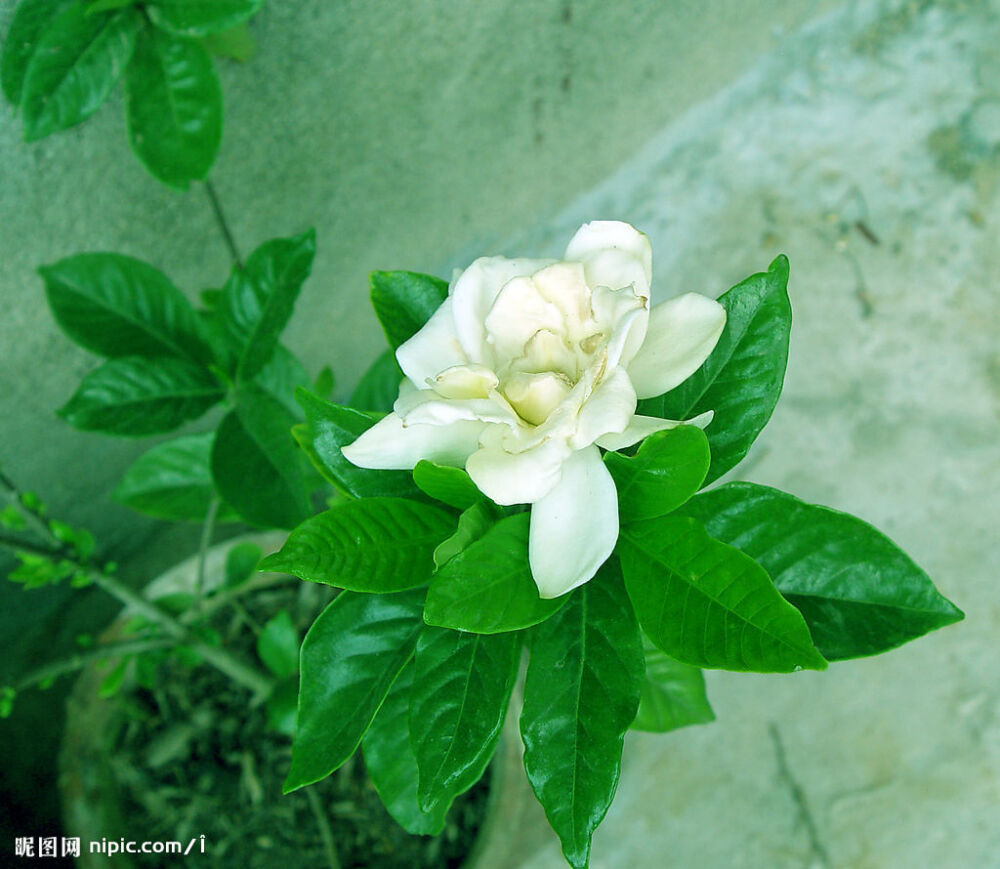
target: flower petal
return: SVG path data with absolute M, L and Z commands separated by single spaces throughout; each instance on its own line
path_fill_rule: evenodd
M 575 453 L 564 463 L 560 481 L 546 496 L 532 505 L 529 538 L 529 558 L 532 574 L 542 598 L 557 597 L 590 580 L 613 551 L 619 532 L 618 500 L 614 483 L 601 458 L 598 449 L 593 446 Z
M 557 307 L 542 296 L 531 277 L 519 276 L 507 282 L 499 292 L 485 319 L 486 339 L 495 351 L 497 359 L 503 361 L 511 360 L 523 355 L 527 343 L 540 330 L 549 330 L 558 333 L 564 330 L 563 316 Z
M 717 302 L 699 294 L 687 293 L 656 306 L 651 311 L 645 340 L 627 367 L 638 397 L 645 398 L 660 395 L 680 384 L 698 369 L 713 350 L 725 325 L 726 310 Z
M 566 260 L 581 261 L 584 265 L 590 287 L 604 286 L 615 291 L 632 284 L 638 294 L 649 298 L 650 292 L 652 253 L 648 238 L 629 224 L 618 221 L 593 221 L 582 226 L 570 241 L 566 253 Z
M 458 340 L 468 357 L 468 361 L 493 367 L 492 353 L 485 345 L 486 332 L 484 324 L 491 307 L 503 286 L 517 276 L 527 276 L 549 264 L 553 260 L 511 259 L 503 257 L 484 257 L 476 260 L 458 277 L 451 292 L 451 296 L 455 328 Z
M 483 448 L 469 456 L 466 466 L 467 471 L 480 490 L 498 504 L 505 505 L 532 503 L 545 496 L 559 482 L 563 463 L 569 454 L 568 448 L 561 442 L 548 440 L 522 452 L 512 453 L 503 449 L 496 434 L 501 429 L 497 428 L 485 433 Z
M 681 425 L 693 425 L 704 429 L 710 422 L 715 412 L 707 411 L 689 420 L 682 421 L 637 415 L 633 416 L 627 427 L 620 433 L 609 433 L 597 439 L 596 443 L 601 447 L 608 450 L 618 450 L 626 448 L 642 440 L 649 435 L 662 430 L 671 429 Z
M 576 432 L 568 438 L 570 447 L 578 451 L 592 444 L 602 436 L 610 433 L 624 431 L 633 417 L 637 402 L 636 395 L 629 378 L 624 369 L 616 368 L 603 379 L 583 405 L 577 418 Z
M 452 300 L 447 298 L 422 328 L 413 336 L 396 349 L 396 359 L 407 378 L 419 388 L 424 388 L 428 379 L 433 378 L 446 369 L 465 364 L 467 359 L 456 334 L 452 311 Z
M 343 455 L 355 465 L 366 468 L 410 470 L 423 458 L 440 464 L 461 467 L 469 455 L 478 449 L 480 436 L 486 424 L 478 421 L 459 421 L 446 426 L 421 424 L 405 425 L 397 414 L 391 413 L 375 424 L 351 444 L 342 448 Z
M 400 417 L 406 426 L 417 425 L 448 426 L 456 422 L 477 420 L 484 423 L 501 423 L 512 426 L 517 425 L 518 419 L 515 412 L 501 395 L 494 390 L 489 398 L 444 399 L 431 389 L 408 392 L 396 399 L 393 409 L 395 414 Z

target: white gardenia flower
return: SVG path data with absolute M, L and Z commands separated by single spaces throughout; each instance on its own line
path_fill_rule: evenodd
M 636 415 L 637 398 L 657 396 L 681 383 L 701 366 L 716 344 L 725 323 L 725 310 L 715 301 L 689 292 L 650 308 L 651 248 L 647 237 L 624 222 L 596 221 L 583 225 L 570 242 L 563 261 L 481 257 L 452 281 L 448 296 L 422 329 L 397 349 L 396 357 L 405 375 L 394 410 L 342 451 L 355 466 L 379 469 L 411 469 L 422 459 L 465 468 L 480 490 L 499 505 L 531 504 L 529 562 L 541 598 L 555 598 L 590 580 L 614 549 L 619 530 L 617 492 L 598 448 L 619 449 L 681 422 Z M 712 412 L 687 422 L 707 426 Z

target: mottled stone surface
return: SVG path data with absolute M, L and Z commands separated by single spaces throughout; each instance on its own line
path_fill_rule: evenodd
M 1000 681 L 998 675 L 1000 520 L 1000 285 L 1000 124 L 1000 79 L 997 75 L 1000 16 L 995 4 L 896 4 L 838 12 L 790 40 L 725 93 L 693 109 L 546 229 L 510 245 L 553 252 L 580 221 L 599 215 L 630 220 L 652 235 L 655 292 L 698 291 L 715 295 L 783 251 L 791 260 L 795 326 L 784 395 L 768 428 L 734 478 L 752 479 L 861 516 L 891 535 L 968 614 L 967 620 L 879 658 L 835 664 L 828 672 L 775 677 L 710 672 L 707 684 L 719 721 L 668 736 L 630 736 L 618 796 L 594 843 L 594 869 L 759 869 L 874 869 L 1000 866 Z M 530 869 L 559 866 L 557 845 L 525 862 Z

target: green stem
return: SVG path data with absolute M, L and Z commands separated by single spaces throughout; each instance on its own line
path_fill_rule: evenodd
M 233 235 L 221 205 L 216 189 L 210 180 L 206 179 L 204 183 L 214 216 L 234 264 L 242 270 L 244 265 Z
M 202 528 L 199 548 L 193 607 L 195 614 L 200 613 L 204 594 L 207 555 L 213 534 L 218 510 L 220 506 L 220 500 L 217 496 L 213 496 L 210 502 Z
M 317 822 L 320 832 L 329 869 L 341 869 L 329 823 L 318 796 L 313 788 L 305 788 L 305 793 Z
M 172 639 L 160 637 L 156 638 L 138 639 L 106 644 L 82 651 L 34 669 L 20 679 L 15 687 L 19 692 L 50 679 L 76 671 L 107 658 L 120 657 L 168 648 L 175 644 Z

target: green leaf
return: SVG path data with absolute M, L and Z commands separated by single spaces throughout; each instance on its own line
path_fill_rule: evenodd
M 57 413 L 77 429 L 129 436 L 140 436 L 170 431 L 188 421 L 198 417 L 224 397 L 224 391 L 218 381 L 205 370 L 182 359 L 166 358 L 153 360 L 141 357 L 124 357 L 109 360 L 86 376 L 73 396 Z
M 2 686 L 0 689 L 0 719 L 4 719 L 8 718 L 12 715 L 17 693 L 16 689 L 10 686 Z
M 644 440 L 635 456 L 630 458 L 615 452 L 606 453 L 604 460 L 614 480 L 618 495 L 621 523 L 626 523 L 650 519 L 669 514 L 698 491 L 708 470 L 711 459 L 707 438 L 702 430 L 694 426 L 680 426 L 673 429 L 655 433 Z
M 102 12 L 111 11 L 136 5 L 139 0 L 85 0 L 87 15 L 93 15 Z
M 372 782 L 389 814 L 411 835 L 437 835 L 443 831 L 451 799 L 442 800 L 426 813 L 420 806 L 417 798 L 418 781 L 418 766 L 411 744 L 408 723 L 411 687 L 413 680 L 413 665 L 408 664 L 394 683 L 365 736 L 362 744 L 364 760 Z
M 213 55 L 224 57 L 241 62 L 248 62 L 256 54 L 257 46 L 248 28 L 245 23 L 229 29 L 206 35 L 201 40 L 204 47 Z
M 354 752 L 397 676 L 412 655 L 421 628 L 422 590 L 392 594 L 368 595 L 345 591 L 329 604 L 307 633 L 301 649 L 300 689 L 296 737 L 293 746 L 291 769 L 283 787 L 284 794 L 320 780 L 342 765 Z
M 331 366 L 324 366 L 318 374 L 312 386 L 312 391 L 321 398 L 329 400 L 332 395 L 336 385 L 336 378 Z
M 187 299 L 162 272 L 137 259 L 111 253 L 90 253 L 76 255 L 38 269 L 44 281 L 48 301 L 55 319 L 69 337 L 83 347 L 97 354 L 108 357 L 135 356 L 157 357 L 174 356 L 196 362 L 208 362 L 211 354 L 201 338 L 194 311 Z
M 80 123 L 92 115 L 106 100 L 129 62 L 135 48 L 140 19 L 135 10 L 129 9 L 109 14 L 89 15 L 83 4 L 74 4 L 67 7 L 44 26 L 24 73 L 21 106 L 25 141 L 31 142 Z
M 240 395 L 236 410 L 229 412 L 220 425 L 212 448 L 211 463 L 213 479 L 223 499 L 249 523 L 265 527 L 292 528 L 309 516 L 311 510 L 299 463 L 299 455 L 289 429 L 296 421 L 282 405 L 263 391 L 247 388 Z
M 224 588 L 229 589 L 236 588 L 244 584 L 253 576 L 262 557 L 262 549 L 254 543 L 246 542 L 233 545 L 226 554 Z
M 210 467 L 210 456 L 214 433 L 208 432 L 171 439 L 158 444 L 139 457 L 129 468 L 114 493 L 115 499 L 134 510 L 161 519 L 173 521 L 203 522 L 215 493 Z M 217 521 L 234 521 L 235 515 L 224 506 L 217 515 Z
M 247 380 L 253 377 L 270 361 L 278 345 L 279 336 L 289 320 L 302 285 L 310 273 L 315 252 L 315 232 L 311 229 L 297 236 L 271 240 L 258 247 L 249 257 L 244 268 L 235 268 L 224 289 L 219 312 L 225 330 L 239 350 L 236 371 L 238 379 Z
M 299 635 L 287 610 L 281 610 L 265 623 L 257 638 L 256 647 L 259 658 L 272 673 L 280 679 L 293 675 L 298 669 L 299 647 Z
M 529 513 L 520 513 L 500 520 L 480 538 L 450 560 L 434 575 L 429 588 L 424 618 L 428 624 L 478 633 L 490 634 L 522 629 L 546 620 L 566 603 L 567 595 L 553 599 L 541 599 L 529 568 L 527 551 L 529 524 Z
M 190 182 L 206 178 L 214 162 L 222 137 L 222 92 L 211 58 L 202 45 L 147 27 L 139 35 L 135 52 L 125 77 L 126 111 L 130 143 L 134 152 L 154 178 L 172 189 L 186 190 Z
M 676 388 L 661 396 L 639 402 L 637 413 L 675 419 L 686 419 L 711 409 L 716 414 L 706 430 L 713 460 L 704 484 L 710 483 L 740 462 L 771 416 L 781 391 L 786 364 L 792 314 L 787 294 L 788 260 L 780 255 L 771 264 L 767 272 L 753 275 L 723 294 L 718 300 L 727 311 L 727 322 L 715 349 L 699 370 Z
M 622 531 L 618 549 L 628 592 L 643 630 L 655 645 L 675 659 L 698 667 L 761 672 L 790 672 L 804 668 L 824 670 L 827 664 L 813 645 L 801 614 L 783 599 L 762 567 L 747 555 L 708 536 L 701 524 L 690 518 L 673 515 L 627 526 Z
M 736 547 L 760 563 L 779 590 L 804 616 L 817 647 L 828 660 L 840 660 L 885 652 L 930 631 L 962 620 L 963 613 L 937 591 L 929 577 L 889 539 L 860 519 L 827 508 L 808 504 L 777 490 L 751 483 L 735 483 L 698 495 L 681 512 L 703 522 L 709 534 Z
M 272 730 L 290 737 L 295 737 L 296 711 L 298 695 L 298 680 L 293 677 L 288 677 L 277 684 L 266 702 L 266 709 L 268 725 Z
M 311 383 L 308 373 L 300 362 L 291 351 L 279 344 L 275 348 L 274 354 L 269 361 L 254 378 L 253 382 L 285 406 L 296 418 L 300 418 L 302 414 L 300 405 L 295 401 L 295 390 L 299 387 L 309 387 Z
M 0 56 L 0 85 L 8 101 L 15 107 L 21 103 L 25 74 L 40 39 L 53 20 L 76 0 L 22 0 L 17 5 Z
M 418 332 L 447 297 L 448 283 L 432 276 L 403 271 L 382 272 L 377 271 L 370 274 L 370 294 L 373 307 L 393 350 Z
M 180 36 L 200 37 L 229 30 L 245 22 L 261 8 L 263 0 L 156 0 L 147 4 L 147 10 L 151 20 L 159 27 Z
M 561 843 L 565 858 L 577 869 L 588 866 L 591 837 L 611 804 L 618 782 L 624 734 L 635 717 L 644 665 L 639 631 L 614 561 L 607 563 L 593 580 L 571 593 L 568 605 L 534 631 L 520 723 L 525 748 L 524 763 L 529 781 Z
M 429 460 L 420 460 L 414 468 L 412 473 L 414 482 L 420 490 L 435 500 L 442 502 L 458 510 L 465 510 L 486 499 L 464 469 L 439 465 Z
M 323 400 L 303 389 L 298 389 L 294 396 L 305 411 L 308 437 L 299 441 L 322 476 L 345 494 L 353 498 L 362 498 L 379 496 L 400 497 L 420 497 L 420 492 L 414 484 L 410 472 L 364 469 L 353 464 L 344 457 L 341 448 L 351 443 L 378 421 L 379 415 L 354 409 Z
M 379 356 L 362 377 L 350 398 L 349 405 L 354 408 L 382 413 L 390 412 L 399 393 L 400 384 L 404 376 L 395 358 L 393 350 L 388 349 Z
M 398 498 L 371 498 L 346 502 L 309 519 L 293 531 L 280 551 L 267 557 L 260 569 L 290 573 L 303 579 L 361 592 L 387 593 L 405 590 L 426 584 L 433 570 L 432 554 L 436 546 L 454 531 L 455 518 L 444 511 L 430 505 Z
M 442 802 L 449 804 L 453 796 L 468 789 L 481 777 L 495 750 L 502 728 L 520 660 L 521 638 L 516 632 L 490 636 L 425 626 L 417 642 L 414 663 L 414 680 L 410 699 L 409 732 L 419 771 L 419 799 L 422 808 L 429 809 Z
M 499 518 L 499 510 L 484 501 L 480 501 L 463 512 L 459 518 L 457 530 L 434 550 L 433 557 L 435 567 L 440 568 L 451 559 L 466 549 L 485 534 Z
M 681 663 L 666 655 L 643 636 L 643 643 L 645 658 L 645 678 L 642 684 L 638 712 L 631 726 L 634 730 L 662 733 L 688 726 L 715 721 L 715 716 L 707 699 L 703 671 L 699 668 Z

